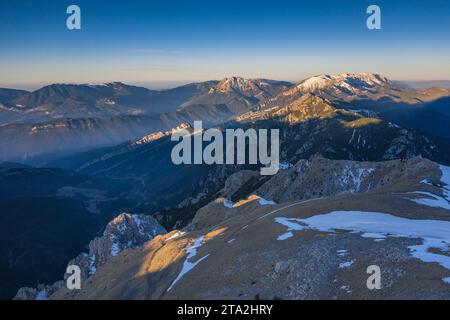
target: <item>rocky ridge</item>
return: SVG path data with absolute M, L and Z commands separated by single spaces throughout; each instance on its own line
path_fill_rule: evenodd
M 98 268 L 108 262 L 111 258 L 116 256 L 121 252 L 128 249 L 138 247 L 160 234 L 166 233 L 166 231 L 155 219 L 150 216 L 125 213 L 122 213 L 108 223 L 101 237 L 97 237 L 90 242 L 88 253 L 82 253 L 68 263 L 68 266 L 73 265 L 80 267 L 81 273 L 81 282 L 85 281 L 96 272 Z M 64 286 L 64 281 L 62 280 L 50 285 L 39 284 L 37 288 L 20 288 L 15 298 L 18 300 L 45 300 L 55 292 Z

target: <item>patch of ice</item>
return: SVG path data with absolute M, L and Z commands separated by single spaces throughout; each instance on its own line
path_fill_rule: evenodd
M 88 275 L 91 275 L 95 273 L 96 271 L 95 263 L 96 257 L 94 253 L 93 255 L 89 256 L 88 259 Z
M 40 291 L 36 294 L 35 300 L 48 300 L 47 293 L 45 289 Z
M 380 233 L 366 232 L 361 234 L 361 237 L 367 238 L 371 238 L 377 240 L 381 240 L 386 238 L 387 237 L 383 234 Z
M 409 200 L 413 201 L 419 204 L 432 207 L 438 207 L 450 210 L 450 167 L 445 166 L 441 165 L 439 167 L 441 171 L 442 175 L 441 177 L 441 181 L 443 185 L 441 189 L 443 194 L 443 197 L 428 192 L 418 191 L 412 193 L 426 195 L 429 198 L 409 199 Z M 433 185 L 427 180 L 425 179 L 420 182 L 428 185 Z
M 202 236 L 195 240 L 195 241 L 193 245 L 185 249 L 185 251 L 187 254 L 185 261 L 184 261 L 182 269 L 175 280 L 174 280 L 170 286 L 166 291 L 170 291 L 175 284 L 187 273 L 191 270 L 198 264 L 209 256 L 209 254 L 201 258 L 194 262 L 190 262 L 189 260 L 194 257 L 195 257 L 197 253 L 197 249 L 201 247 L 204 236 Z
M 277 237 L 277 240 L 282 241 L 287 239 L 293 237 L 293 233 L 291 232 L 287 232 Z
M 445 167 L 447 166 L 440 165 L 440 168 L 442 173 L 441 182 L 445 184 L 444 188 L 443 186 L 443 191 L 444 195 L 448 202 L 449 200 L 450 202 L 450 167 Z
M 350 267 L 356 260 L 354 258 L 353 260 L 340 263 L 339 265 L 339 269 L 340 267 L 341 269 Z
M 429 192 L 419 191 L 414 191 L 416 192 L 411 192 L 411 194 L 415 194 L 427 196 L 429 198 L 418 198 L 414 199 L 410 198 L 406 198 L 409 200 L 425 206 L 437 208 L 441 208 L 445 209 L 450 210 L 450 204 L 448 200 L 444 198 Z
M 446 278 L 441 279 L 446 283 L 450 284 L 450 277 L 446 277 Z
M 345 230 L 353 232 L 360 232 L 363 234 L 373 234 L 387 236 L 413 238 L 422 239 L 422 244 L 408 247 L 412 256 L 425 262 L 434 262 L 439 264 L 445 268 L 450 270 L 450 257 L 443 254 L 429 252 L 429 249 L 434 248 L 447 251 L 450 244 L 450 222 L 438 220 L 416 220 L 398 217 L 386 213 L 353 211 L 335 211 L 330 213 L 313 216 L 309 218 L 303 219 L 275 218 L 275 221 L 289 227 L 306 228 L 296 223 L 292 223 L 292 220 L 303 224 L 310 228 L 323 232 L 335 232 L 335 230 Z
M 344 285 L 340 287 L 340 289 L 346 291 L 347 293 L 351 293 L 352 291 L 350 290 L 350 286 L 348 285 Z
M 232 202 L 228 200 L 227 200 L 223 202 L 224 206 L 228 208 L 233 208 L 233 202 Z
M 339 249 L 341 250 L 337 250 L 338 256 L 342 256 L 340 257 L 346 256 L 348 255 L 348 251 L 345 249 Z
M 277 237 L 277 240 L 283 241 L 291 237 L 293 237 L 292 231 L 294 230 L 299 231 L 304 229 L 304 227 L 296 222 L 300 221 L 299 219 L 291 218 L 278 217 L 274 220 L 278 223 L 288 228 L 287 230 L 288 231 L 283 234 Z
M 291 168 L 292 167 L 294 166 L 290 163 L 279 163 L 279 170 L 287 170 Z
M 274 201 L 268 200 L 265 199 L 260 197 L 259 200 L 259 204 L 263 206 L 266 205 L 275 205 L 276 203 Z

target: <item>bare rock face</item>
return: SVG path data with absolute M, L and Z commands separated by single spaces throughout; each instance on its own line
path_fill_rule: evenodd
M 438 174 L 438 168 L 435 163 L 423 158 L 417 157 L 405 161 L 397 160 L 382 162 L 358 162 L 343 160 L 331 160 L 319 157 L 314 157 L 308 160 L 301 160 L 289 169 L 280 172 L 260 187 L 255 193 L 259 196 L 279 202 L 332 196 L 344 193 L 364 193 L 379 188 L 385 188 L 400 183 L 419 183 L 425 176 L 431 172 Z
M 142 245 L 147 241 L 152 239 L 157 235 L 166 233 L 167 232 L 152 216 L 123 213 L 108 223 L 102 236 L 96 238 L 89 243 L 89 254 L 83 253 L 68 263 L 70 265 L 76 265 L 80 267 L 83 281 L 96 272 L 97 268 L 106 263 L 112 257 L 116 256 L 125 249 L 134 248 Z
M 198 210 L 193 220 L 188 226 L 185 230 L 199 230 L 208 227 L 210 227 L 228 218 L 233 215 L 234 211 L 230 209 L 227 205 L 229 202 L 226 198 L 220 197 Z
M 118 216 L 108 223 L 102 236 L 96 238 L 89 243 L 89 253 L 82 253 L 68 263 L 68 265 L 77 265 L 81 271 L 81 281 L 84 281 L 96 272 L 97 268 L 106 263 L 110 258 L 115 256 L 124 250 L 137 247 L 142 245 L 149 240 L 160 234 L 168 233 L 152 216 L 123 213 Z M 41 300 L 46 299 L 53 293 L 59 289 L 64 285 L 64 281 L 59 281 L 51 285 L 40 284 L 37 288 L 20 288 L 14 299 L 19 300 Z M 64 278 L 66 280 L 67 273 Z
M 237 192 L 253 179 L 259 179 L 259 172 L 255 171 L 247 170 L 243 170 L 235 173 L 228 177 L 225 183 L 225 186 L 222 193 L 224 197 L 229 199 Z
M 267 204 L 273 204 L 293 201 L 306 200 L 328 197 L 344 194 L 363 194 L 375 190 L 388 190 L 394 187 L 399 191 L 412 185 L 420 185 L 425 179 L 438 184 L 439 170 L 438 165 L 429 160 L 417 157 L 406 160 L 397 160 L 382 162 L 360 162 L 344 160 L 331 160 L 318 156 L 314 156 L 308 160 L 302 159 L 294 165 L 284 163 L 280 165 L 280 171 L 259 187 L 248 198 L 243 189 L 250 189 L 256 185 L 253 181 L 259 181 L 259 172 L 247 171 L 240 171 L 235 173 L 228 178 L 222 191 L 223 196 L 216 199 L 198 210 L 192 221 L 185 230 L 192 231 L 212 227 L 232 217 L 245 214 Z M 231 201 L 231 197 L 242 195 L 244 196 L 236 201 Z M 429 177 L 435 176 L 435 181 Z
M 134 215 L 126 213 L 123 213 L 110 222 L 107 225 L 102 237 L 95 238 L 89 245 L 89 258 L 95 261 L 89 264 L 95 268 L 105 263 L 110 258 L 117 255 L 125 249 L 131 248 L 142 245 L 144 243 L 159 234 L 163 234 L 167 232 L 153 217 L 144 215 Z

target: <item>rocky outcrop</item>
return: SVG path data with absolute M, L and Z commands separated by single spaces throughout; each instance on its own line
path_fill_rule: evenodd
M 222 193 L 225 198 L 230 199 L 238 192 L 242 190 L 247 184 L 250 184 L 256 180 L 259 180 L 260 176 L 259 172 L 255 171 L 247 170 L 243 170 L 235 173 L 229 176 L 225 182 L 225 185 Z
M 51 285 L 38 284 L 37 288 L 24 287 L 19 289 L 14 299 L 17 300 L 47 300 L 49 296 L 50 296 L 57 291 L 63 287 L 65 281 L 58 281 Z
M 105 264 L 111 258 L 116 256 L 124 250 L 140 246 L 157 235 L 166 233 L 166 231 L 152 216 L 124 213 L 118 216 L 108 223 L 101 237 L 97 237 L 89 243 L 89 253 L 82 253 L 68 263 L 68 265 L 75 265 L 79 267 L 81 271 L 81 281 L 84 281 L 96 272 L 98 268 Z M 36 288 L 20 288 L 15 298 L 18 300 L 45 300 L 64 285 L 64 281 L 59 281 L 52 285 L 47 285 L 41 284 Z
M 123 250 L 139 246 L 157 235 L 166 233 L 166 230 L 151 216 L 123 213 L 108 223 L 102 236 L 94 239 L 89 243 L 89 254 L 82 254 L 68 264 L 76 264 L 83 267 L 82 270 L 87 277 L 95 272 L 97 268 L 101 266 L 112 257 L 117 255 Z
M 343 160 L 331 160 L 319 157 L 314 157 L 308 160 L 301 160 L 291 168 L 281 171 L 255 191 L 259 196 L 279 202 L 326 197 L 347 193 L 363 193 L 380 188 L 388 188 L 392 185 L 412 180 L 418 183 L 428 174 L 439 170 L 437 164 L 425 159 L 418 157 L 407 160 L 397 160 L 382 162 L 359 162 Z
M 253 171 L 240 171 L 231 175 L 227 180 L 221 196 L 197 211 L 187 230 L 198 230 L 217 225 L 232 217 L 243 215 L 264 205 L 329 197 L 346 194 L 352 194 L 365 193 L 377 190 L 389 190 L 394 187 L 399 188 L 408 188 L 412 185 L 419 184 L 431 174 L 439 175 L 439 166 L 434 162 L 418 157 L 407 160 L 396 160 L 384 162 L 360 162 L 344 160 L 331 160 L 319 156 L 315 156 L 307 160 L 300 160 L 295 165 L 287 164 L 280 165 L 280 172 L 259 186 L 251 180 L 258 179 L 259 175 L 253 175 Z

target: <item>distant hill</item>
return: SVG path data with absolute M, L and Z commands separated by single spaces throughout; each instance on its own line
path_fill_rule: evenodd
M 26 95 L 30 93 L 29 92 L 24 90 L 12 89 L 4 88 L 0 88 L 0 104 L 7 102 L 11 100 L 17 99 Z

